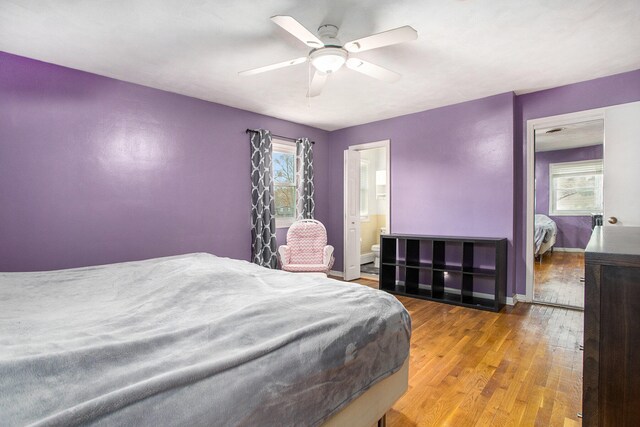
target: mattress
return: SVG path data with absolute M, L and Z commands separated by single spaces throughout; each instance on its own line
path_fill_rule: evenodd
M 320 277 L 270 270 L 242 261 L 216 257 L 209 254 L 194 254 L 142 261 L 49 272 L 23 273 L 0 273 L 0 409 L 3 425 L 234 425 L 320 425 L 382 379 L 399 370 L 408 356 L 411 327 L 409 314 L 392 295 L 363 286 Z

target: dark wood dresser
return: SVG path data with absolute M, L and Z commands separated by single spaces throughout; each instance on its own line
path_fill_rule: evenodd
M 597 226 L 594 230 L 585 252 L 585 291 L 583 377 L 583 426 L 640 426 L 640 227 Z

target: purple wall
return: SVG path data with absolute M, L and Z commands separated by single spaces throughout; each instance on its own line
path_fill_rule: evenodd
M 514 210 L 516 217 L 515 225 L 516 257 L 516 289 L 518 294 L 524 294 L 526 290 L 526 265 L 525 261 L 526 249 L 526 178 L 527 174 L 526 165 L 526 126 L 527 120 L 633 102 L 640 101 L 640 69 L 629 72 L 610 76 L 542 91 L 517 96 L 515 113 L 516 119 L 516 128 L 515 141 L 516 155 L 515 159 L 516 163 L 515 185 L 517 190 Z
M 243 129 L 263 127 L 283 135 L 306 135 L 315 140 L 317 217 L 327 225 L 330 241 L 336 248 L 336 269 L 342 269 L 342 246 L 343 150 L 351 145 L 391 138 L 391 231 L 429 234 L 509 237 L 509 286 L 520 294 L 525 293 L 525 133 L 527 120 L 640 100 L 640 70 L 519 96 L 509 93 L 336 131 L 330 133 L 270 117 L 24 58 L 0 53 L 0 243 L 0 271 L 52 269 L 198 251 L 245 259 L 249 258 L 249 146 Z M 282 241 L 287 230 L 278 230 L 278 240 Z
M 0 271 L 24 271 L 63 268 L 201 251 L 242 259 L 250 257 L 250 219 L 249 143 L 245 128 L 267 128 L 278 134 L 309 137 L 316 141 L 315 150 L 317 217 L 323 221 L 329 212 L 327 132 L 249 112 L 0 52 Z M 278 232 L 281 239 L 286 230 Z
M 399 233 L 509 238 L 509 290 L 512 286 L 513 264 L 513 124 L 514 94 L 508 93 L 473 101 L 335 131 L 330 134 L 330 149 L 331 203 L 333 207 L 327 226 L 331 242 L 336 248 L 336 270 L 342 270 L 343 244 L 343 151 L 351 145 L 390 139 L 391 155 L 390 183 L 391 187 L 391 232 Z
M 597 145 L 588 147 L 551 151 L 537 152 L 535 159 L 536 192 L 535 193 L 536 213 L 544 214 L 551 217 L 557 223 L 558 231 L 555 246 L 559 248 L 585 248 L 591 235 L 591 216 L 549 216 L 549 209 L 549 164 L 567 162 L 599 159 L 603 159 L 603 145 Z
M 336 269 L 342 269 L 342 198 L 343 150 L 352 145 L 391 138 L 391 217 L 392 231 L 426 234 L 467 234 L 508 237 L 510 241 L 509 256 L 509 294 L 526 292 L 525 270 L 526 176 L 525 160 L 526 120 L 631 102 L 640 101 L 640 70 L 513 97 L 506 94 L 330 132 L 330 161 L 332 210 L 328 226 L 331 242 L 336 248 Z

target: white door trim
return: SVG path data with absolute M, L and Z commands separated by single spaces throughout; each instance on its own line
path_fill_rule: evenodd
M 390 208 L 391 204 L 391 173 L 390 150 L 390 139 L 354 145 L 348 147 L 349 150 L 361 151 L 363 150 L 377 148 L 386 148 L 386 159 L 387 181 L 387 192 L 386 215 L 386 225 L 387 233 L 391 233 L 391 212 Z
M 534 187 L 535 177 L 535 158 L 534 133 L 536 128 L 556 127 L 558 126 L 581 122 L 600 119 L 604 120 L 605 116 L 605 110 L 609 107 L 593 109 L 535 119 L 527 120 L 526 157 L 527 174 L 526 185 L 526 223 L 525 227 L 526 241 L 525 255 L 526 267 L 526 287 L 525 302 L 529 302 L 533 301 L 534 281 L 534 223 L 535 191 Z
M 353 151 L 359 151 L 376 148 L 385 148 L 386 152 L 387 187 L 386 218 L 386 227 L 387 233 L 391 233 L 391 196 L 392 198 L 391 189 L 391 182 L 390 139 L 376 141 L 348 146 L 348 150 Z M 347 231 L 346 214 L 346 207 L 343 202 L 343 234 L 344 238 L 343 243 L 343 267 L 345 264 L 345 252 Z M 346 183 L 343 183 L 345 193 L 347 188 Z M 346 201 L 346 193 L 344 197 Z

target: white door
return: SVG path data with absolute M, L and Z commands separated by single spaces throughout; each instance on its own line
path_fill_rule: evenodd
M 640 102 L 606 108 L 605 115 L 604 162 L 604 216 L 603 221 L 605 225 L 640 226 Z
M 344 258 L 343 262 L 344 276 L 344 280 L 354 280 L 360 278 L 360 199 L 360 152 L 352 150 L 345 150 L 344 155 L 344 243 Z

